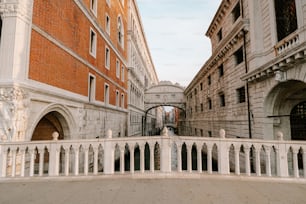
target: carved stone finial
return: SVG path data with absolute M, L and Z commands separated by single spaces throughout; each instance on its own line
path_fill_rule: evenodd
M 276 134 L 276 136 L 277 140 L 278 140 L 282 141 L 283 139 L 283 133 L 280 131 L 279 130 Z
M 225 138 L 226 133 L 224 129 L 220 129 L 219 133 L 220 137 L 221 138 Z
M 161 133 L 162 136 L 168 136 L 168 131 L 167 127 L 164 127 Z
M 55 132 L 52 133 L 53 140 L 56 141 L 57 141 L 59 137 L 59 133 L 55 131 Z
M 110 129 L 107 130 L 106 138 L 112 138 L 112 130 Z

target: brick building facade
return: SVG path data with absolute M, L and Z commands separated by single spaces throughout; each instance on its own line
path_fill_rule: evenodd
M 0 135 L 3 140 L 14 141 L 52 139 L 51 135 L 55 131 L 60 132 L 60 138 L 70 139 L 104 137 L 107 129 L 111 129 L 114 136 L 127 136 L 127 104 L 128 88 L 127 53 L 128 1 L 71 0 L 65 1 L 59 0 L 33 1 L 33 0 L 0 1 L 0 13 L 1 17 L 0 26 L 1 35 L 0 48 Z

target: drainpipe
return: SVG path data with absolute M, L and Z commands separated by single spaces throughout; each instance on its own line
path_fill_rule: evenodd
M 252 139 L 252 131 L 251 114 L 250 106 L 249 93 L 249 85 L 247 81 L 246 82 L 246 94 L 247 102 L 248 120 L 248 124 L 249 138 Z M 244 55 L 245 73 L 248 73 L 247 54 L 246 49 L 246 32 L 244 28 L 243 31 L 243 39 Z M 241 16 L 243 20 L 244 18 L 244 13 L 243 0 L 240 0 Z

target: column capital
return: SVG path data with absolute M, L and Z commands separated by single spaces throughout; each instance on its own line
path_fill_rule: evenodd
M 31 22 L 32 17 L 33 1 L 34 0 L 0 0 L 0 12 L 4 18 L 7 17 L 19 17 L 25 20 L 26 21 Z

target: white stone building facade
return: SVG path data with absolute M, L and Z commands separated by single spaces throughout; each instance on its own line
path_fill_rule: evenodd
M 145 104 L 145 93 L 146 89 L 153 85 L 157 85 L 159 81 L 155 69 L 154 64 L 152 60 L 150 52 L 146 39 L 140 15 L 137 4 L 136 0 L 129 0 L 129 15 L 128 38 L 128 64 L 129 68 L 128 89 L 129 94 L 128 107 L 129 113 L 128 122 L 129 126 L 128 131 L 128 136 L 150 135 L 158 133 L 155 131 L 161 127 L 162 123 L 161 108 L 154 109 L 148 112 L 146 120 L 144 117 L 146 116 Z M 146 128 L 144 128 L 144 124 L 146 121 Z
M 191 134 L 201 136 L 217 136 L 220 129 L 225 129 L 228 137 L 238 137 L 274 139 L 278 131 L 284 132 L 284 139 L 306 139 L 305 128 L 306 75 L 305 53 L 306 47 L 305 29 L 306 21 L 306 2 L 302 0 L 279 0 L 267 1 L 261 0 L 257 1 L 249 0 L 223 0 L 206 34 L 211 39 L 212 47 L 212 55 L 204 65 L 186 89 L 185 94 L 187 98 L 187 117 L 185 121 L 181 121 L 184 134 Z

